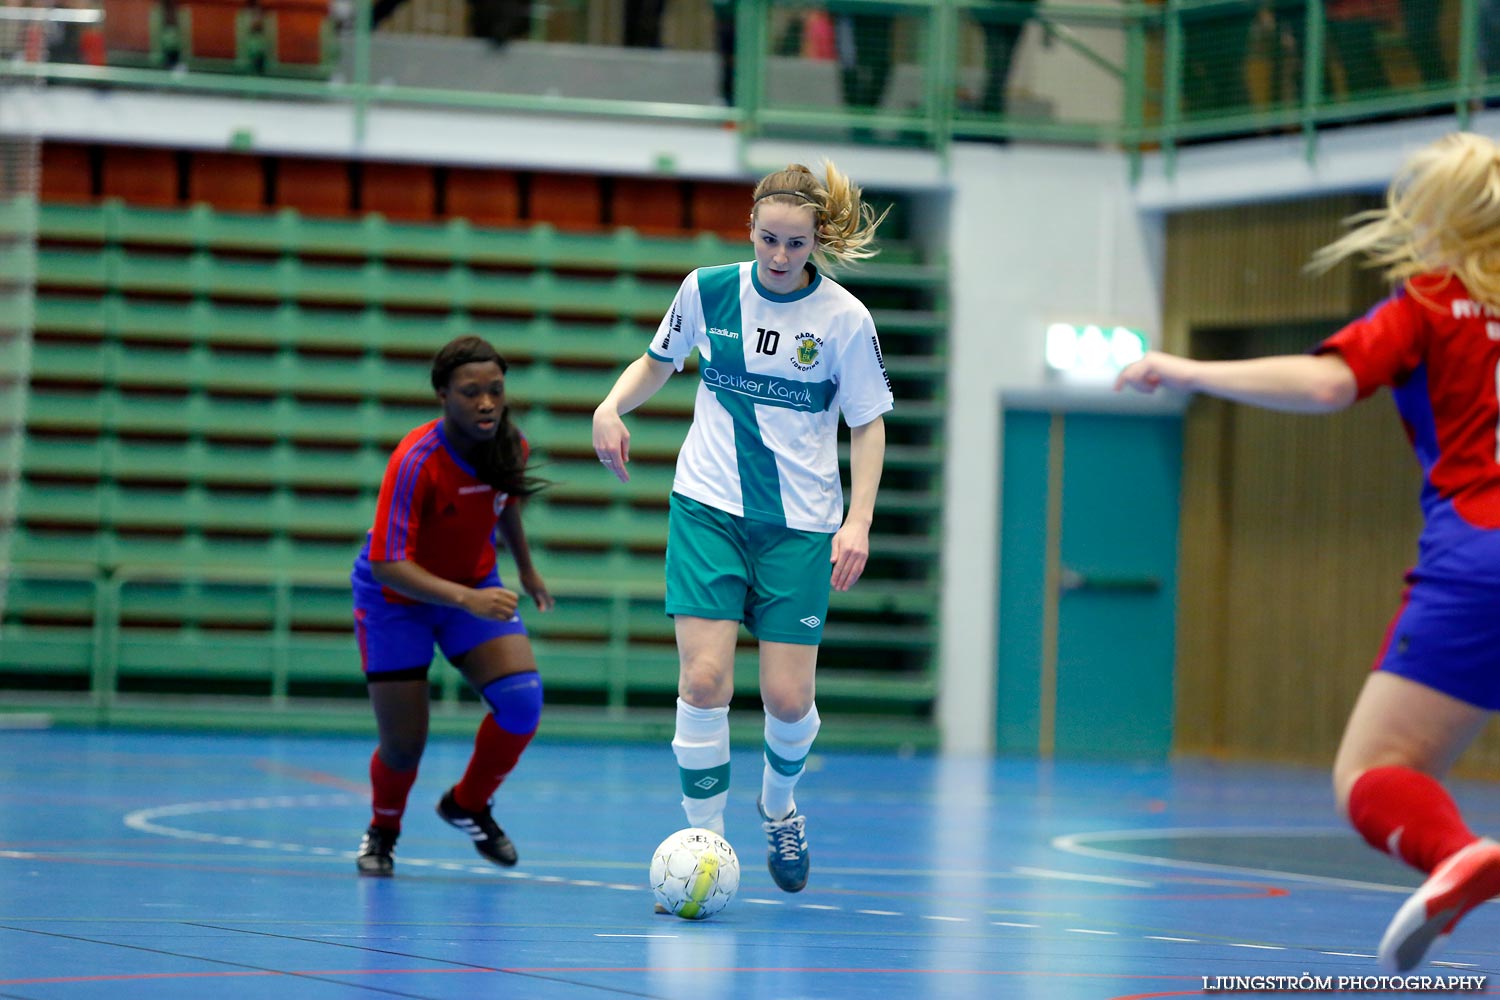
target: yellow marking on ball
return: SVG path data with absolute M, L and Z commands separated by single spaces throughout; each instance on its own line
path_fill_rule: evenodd
M 698 870 L 688 891 L 688 899 L 678 911 L 680 916 L 691 919 L 697 916 L 711 891 L 716 880 L 719 866 L 718 854 L 709 851 L 699 856 Z

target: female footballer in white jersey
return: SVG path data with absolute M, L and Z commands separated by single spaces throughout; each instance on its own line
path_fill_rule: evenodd
M 730 760 L 728 716 L 737 633 L 742 621 L 759 642 L 761 698 L 765 709 L 765 763 L 758 806 L 769 843 L 768 868 L 779 887 L 791 893 L 804 888 L 810 868 L 804 818 L 792 796 L 820 723 L 814 700 L 816 660 L 831 589 L 848 590 L 861 576 L 869 555 L 869 531 L 886 448 L 883 416 L 894 404 L 873 321 L 864 305 L 815 265 L 869 258 L 880 217 L 861 201 L 860 189 L 828 162 L 823 179 L 798 164 L 764 177 L 754 191 L 749 223 L 755 261 L 698 269 L 686 278 L 645 354 L 627 367 L 593 416 L 593 445 L 602 463 L 625 482 L 631 435 L 621 419 L 656 393 L 696 348 L 701 356 L 693 422 L 679 455 L 670 503 L 666 611 L 674 617 L 680 668 L 674 748 L 689 824 L 722 833 Z M 845 515 L 837 452 L 839 413 L 851 429 L 851 498 Z

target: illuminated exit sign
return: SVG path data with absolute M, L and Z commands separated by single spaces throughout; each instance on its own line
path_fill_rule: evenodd
M 1147 337 L 1142 331 L 1122 326 L 1086 325 L 1055 323 L 1047 327 L 1045 355 L 1047 366 L 1054 371 L 1076 376 L 1111 377 L 1127 365 L 1141 358 L 1147 350 Z

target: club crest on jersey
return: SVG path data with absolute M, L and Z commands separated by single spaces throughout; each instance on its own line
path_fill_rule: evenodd
M 794 342 L 796 347 L 792 360 L 793 366 L 801 371 L 807 371 L 818 365 L 820 352 L 823 341 L 811 333 L 805 332 L 798 335 Z

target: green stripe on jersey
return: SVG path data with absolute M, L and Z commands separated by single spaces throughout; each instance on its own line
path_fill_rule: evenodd
M 740 295 L 740 264 L 699 269 L 698 281 L 707 331 L 712 348 L 712 360 L 700 366 L 700 376 L 730 416 L 734 427 L 737 461 L 741 484 L 741 500 L 745 511 L 772 515 L 784 524 L 785 520 L 779 476 L 774 454 L 762 439 L 753 401 L 722 386 L 746 380 Z

